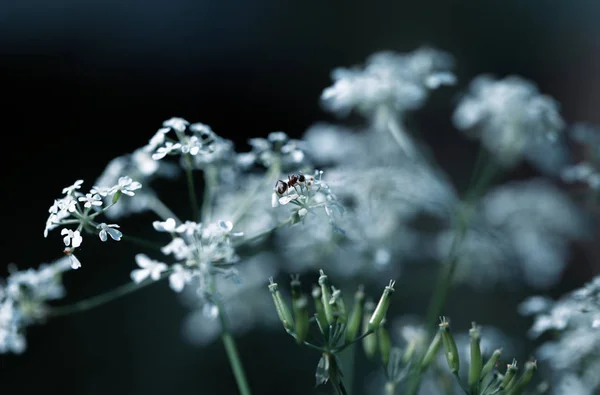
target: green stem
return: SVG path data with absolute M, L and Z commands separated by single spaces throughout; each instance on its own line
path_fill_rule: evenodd
M 148 240 L 128 235 L 122 235 L 122 240 L 144 247 L 159 251 L 161 250 L 161 246 L 158 245 Z
M 173 218 L 179 224 L 183 222 L 162 202 L 158 197 L 153 195 L 149 205 L 150 209 L 159 217 L 164 221 L 169 218 Z
M 186 169 L 185 170 L 188 189 L 188 193 L 191 206 L 192 210 L 192 215 L 195 220 L 199 218 L 199 212 L 198 203 L 196 195 L 195 186 L 193 175 L 191 155 L 187 154 L 185 156 Z
M 149 285 L 153 284 L 168 277 L 172 270 L 168 270 L 162 273 L 159 280 L 146 279 L 140 283 L 135 283 L 133 282 L 125 284 L 110 291 L 96 296 L 85 299 L 70 305 L 53 307 L 49 310 L 48 317 L 52 318 L 77 313 L 84 312 L 93 308 L 104 304 L 134 292 Z
M 251 395 L 250 387 L 249 387 L 241 360 L 233 337 L 229 331 L 228 326 L 223 308 L 220 302 L 214 301 L 219 311 L 218 314 L 221 325 L 221 338 L 227 354 L 239 391 L 241 395 Z
M 215 194 L 218 186 L 217 169 L 214 165 L 208 165 L 204 171 L 204 184 L 203 199 L 201 211 L 201 223 L 207 223 L 211 221 L 212 206 Z

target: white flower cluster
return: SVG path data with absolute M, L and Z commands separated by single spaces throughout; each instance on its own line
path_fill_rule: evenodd
M 145 151 L 151 154 L 152 159 L 156 160 L 160 160 L 169 155 L 173 155 L 188 154 L 194 157 L 194 163 L 199 166 L 203 164 L 219 161 L 229 156 L 232 150 L 232 143 L 216 135 L 209 126 L 201 123 L 195 123 L 191 124 L 184 119 L 175 117 L 163 122 L 163 127 L 159 129 L 144 148 Z
M 480 139 L 482 143 L 497 159 L 500 163 L 507 167 L 515 166 L 523 157 L 534 160 L 545 160 L 552 151 L 561 150 L 558 141 L 565 125 L 559 113 L 559 105 L 550 97 L 539 93 L 537 87 L 532 83 L 516 76 L 511 76 L 498 80 L 486 75 L 477 77 L 471 82 L 469 94 L 464 96 L 454 112 L 453 119 L 455 126 L 472 138 Z M 551 164 L 544 164 L 545 168 Z
M 337 68 L 331 73 L 334 84 L 323 91 L 321 98 L 324 108 L 341 115 L 346 115 L 354 109 L 364 116 L 371 117 L 383 107 L 399 113 L 420 108 L 424 103 L 428 96 L 429 91 L 443 85 L 453 85 L 457 79 L 450 71 L 453 65 L 453 59 L 449 54 L 429 48 L 422 48 L 406 54 L 389 51 L 376 53 L 368 58 L 364 68 L 356 67 L 350 69 L 344 68 Z
M 172 255 L 177 262 L 169 267 L 166 263 L 153 260 L 142 254 L 136 255 L 136 262 L 139 268 L 132 271 L 131 277 L 134 282 L 138 283 L 150 278 L 157 281 L 163 273 L 168 272 L 170 285 L 174 291 L 181 292 L 187 283 L 197 277 L 200 281 L 200 292 L 210 293 L 211 282 L 216 272 L 228 275 L 234 273 L 229 267 L 239 259 L 231 239 L 244 235 L 239 232 L 232 232 L 233 224 L 228 221 L 221 221 L 205 225 L 190 221 L 178 225 L 173 217 L 163 221 L 154 221 L 153 226 L 157 231 L 171 234 L 173 240 L 160 250 L 166 255 Z
M 126 174 L 135 182 L 142 184 L 146 187 L 155 177 L 164 177 L 171 178 L 177 175 L 178 169 L 176 165 L 162 161 L 156 161 L 152 159 L 151 154 L 141 148 L 136 150 L 132 153 L 117 157 L 110 161 L 101 175 L 99 176 L 94 185 L 102 189 L 109 189 L 118 184 L 121 177 Z M 116 219 L 134 213 L 138 213 L 152 208 L 156 201 L 156 197 L 153 191 L 149 188 L 137 189 L 135 199 L 124 199 L 105 213 L 106 217 L 110 219 Z M 106 196 L 104 199 L 105 204 L 111 204 L 111 196 Z
M 73 269 L 78 269 L 81 265 L 73 251 L 80 246 L 83 240 L 81 231 L 86 230 L 97 234 L 102 241 L 106 241 L 109 235 L 113 240 L 119 241 L 123 234 L 117 229 L 120 225 L 95 222 L 95 218 L 117 203 L 122 195 L 134 196 L 136 190 L 141 189 L 141 184 L 126 176 L 118 179 L 117 184 L 109 187 L 99 186 L 94 187 L 86 194 L 79 192 L 84 180 L 77 180 L 73 185 L 66 187 L 62 190 L 64 197 L 55 200 L 53 204 L 49 209 L 49 214 L 43 236 L 47 237 L 49 231 L 61 226 L 76 225 L 76 229 L 62 228 L 61 233 L 65 247 L 64 252 L 70 257 Z M 111 203 L 103 207 L 103 198 L 110 198 Z
M 292 211 L 292 221 L 295 222 L 301 221 L 308 213 L 320 208 L 323 208 L 331 224 L 335 226 L 334 213 L 343 214 L 343 208 L 339 203 L 336 196 L 332 193 L 328 185 L 322 181 L 322 177 L 323 171 L 315 170 L 314 176 L 306 176 L 302 173 L 289 175 L 287 181 L 278 180 L 275 186 L 271 199 L 272 207 L 283 206 L 289 204 L 295 206 Z
M 555 334 L 554 339 L 542 344 L 535 354 L 542 362 L 541 366 L 550 366 L 555 386 L 554 394 L 564 394 L 558 389 L 571 388 L 584 388 L 588 391 L 580 394 L 594 394 L 600 392 L 600 378 L 597 373 L 600 366 L 600 275 L 581 288 L 571 292 L 557 301 L 553 301 L 549 298 L 538 296 L 528 298 L 518 307 L 522 315 L 535 315 L 535 321 L 529 332 L 530 336 L 535 338 L 546 332 L 551 332 Z M 579 395 L 581 392 L 575 392 L 570 392 Z
M 0 354 L 9 352 L 16 353 L 22 353 L 26 348 L 25 330 L 27 326 L 44 321 L 48 311 L 47 301 L 56 300 L 64 297 L 65 293 L 61 280 L 62 273 L 70 269 L 70 261 L 66 258 L 62 258 L 52 264 L 43 264 L 36 270 L 32 268 L 24 271 L 12 270 L 4 284 L 0 283 Z
M 256 164 L 269 168 L 276 164 L 282 169 L 286 170 L 290 169 L 297 168 L 305 163 L 304 144 L 301 140 L 290 139 L 286 133 L 280 131 L 278 132 L 272 132 L 268 134 L 267 138 L 254 138 L 247 140 L 252 148 L 251 152 L 237 154 L 237 163 L 244 168 L 248 168 Z

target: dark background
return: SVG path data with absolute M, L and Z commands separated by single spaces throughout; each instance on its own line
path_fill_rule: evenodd
M 109 160 L 143 145 L 165 119 L 177 116 L 211 125 L 217 133 L 231 139 L 244 150 L 246 138 L 281 129 L 298 138 L 314 121 L 334 119 L 319 108 L 318 97 L 330 83 L 330 69 L 360 63 L 371 53 L 384 49 L 409 51 L 426 44 L 451 52 L 457 59 L 458 88 L 439 91 L 413 121 L 457 186 L 466 184 L 476 147 L 453 131 L 449 119 L 456 95 L 476 73 L 518 74 L 532 80 L 561 103 L 565 120 L 600 123 L 598 107 L 600 100 L 600 3 L 595 1 L 355 1 L 286 2 L 261 0 L 233 2 L 207 1 L 89 1 L 3 0 L 0 4 L 0 106 L 3 145 L 2 172 L 3 265 L 13 261 L 23 268 L 58 258 L 59 237 L 42 238 L 47 209 L 63 187 L 82 177 L 88 188 Z M 28 331 L 28 351 L 22 356 L 0 356 L 0 383 L 5 394 L 205 394 L 235 394 L 235 385 L 219 342 L 204 348 L 189 346 L 180 333 L 186 311 L 163 283 L 152 286 L 119 301 L 79 315 L 58 319 Z M 316 354 L 296 346 L 281 330 L 266 334 L 256 330 L 239 338 L 240 349 L 255 394 L 311 393 Z M 126 246 L 95 249 L 79 272 L 66 275 L 69 303 L 127 282 L 133 253 Z M 448 312 L 482 311 L 483 320 L 522 335 L 530 322 L 514 318 L 514 303 L 524 295 L 496 293 L 491 297 L 474 299 L 461 289 L 449 301 Z M 576 253 L 563 283 L 550 293 L 555 295 L 587 280 L 596 271 L 589 248 Z M 404 291 L 395 311 L 422 314 L 430 289 L 412 295 Z M 513 175 L 522 178 L 536 173 L 525 165 Z

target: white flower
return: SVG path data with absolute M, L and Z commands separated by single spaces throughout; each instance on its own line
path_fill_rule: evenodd
M 140 182 L 134 181 L 128 176 L 124 176 L 119 178 L 118 183 L 115 187 L 115 192 L 120 191 L 120 192 L 129 196 L 133 196 L 135 195 L 134 191 L 140 189 L 142 186 Z
M 99 237 L 103 242 L 107 240 L 107 235 L 109 235 L 113 240 L 117 241 L 121 240 L 122 234 L 123 233 L 118 230 L 114 228 L 119 228 L 119 225 L 115 224 L 110 224 L 102 223 L 97 226 L 97 229 L 100 229 L 99 236 Z
M 77 201 L 72 195 L 68 195 L 64 197 L 66 198 L 61 199 L 58 201 L 58 205 L 62 212 L 63 211 L 67 211 L 71 213 L 75 212 L 77 209 Z
M 172 266 L 173 272 L 169 277 L 170 288 L 174 291 L 178 293 L 182 291 L 186 284 L 186 283 L 190 281 L 191 277 L 191 273 L 180 264 L 176 264 Z
M 73 248 L 69 247 L 65 248 L 64 252 L 69 259 L 70 265 L 73 270 L 77 269 L 81 267 L 81 263 L 77 257 L 73 254 Z
M 176 222 L 174 218 L 169 218 L 163 222 L 159 221 L 154 221 L 153 224 L 154 229 L 160 232 L 167 232 L 172 233 L 177 231 L 177 229 Z
M 90 207 L 95 206 L 97 207 L 102 205 L 102 198 L 97 194 L 96 194 L 89 193 L 84 196 L 79 197 L 78 200 L 81 202 L 85 202 L 84 207 L 87 208 L 92 208 Z
M 131 278 L 135 283 L 139 283 L 143 281 L 149 277 L 155 281 L 160 279 L 161 273 L 167 270 L 168 266 L 164 263 L 150 259 L 149 257 L 144 254 L 137 254 L 135 257 L 136 262 L 140 269 L 134 269 L 131 273 Z
M 71 246 L 72 248 L 76 248 L 80 246 L 82 242 L 82 238 L 79 230 L 75 230 L 75 231 L 69 229 L 63 228 L 60 234 L 64 236 L 63 241 L 66 247 L 67 246 Z
M 76 191 L 76 190 L 80 189 L 83 182 L 83 180 L 79 179 L 81 180 L 77 180 L 73 185 L 63 188 L 62 193 L 65 194 L 69 195 Z
M 191 250 L 185 241 L 185 240 L 179 237 L 176 237 L 168 244 L 161 248 L 161 252 L 166 255 L 173 254 L 176 259 L 180 260 L 188 258 L 190 254 Z
M 346 115 L 354 109 L 366 116 L 373 116 L 380 107 L 387 107 L 400 113 L 421 107 L 428 95 L 429 90 L 434 89 L 442 85 L 455 83 L 455 77 L 450 71 L 453 61 L 449 55 L 443 52 L 427 48 L 423 48 L 406 54 L 395 53 L 390 51 L 376 53 L 368 58 L 364 68 L 355 67 L 351 69 L 341 68 L 335 69 L 332 73 L 334 85 L 324 90 L 321 96 L 322 102 L 326 109 L 341 115 Z
M 181 144 L 179 143 L 173 143 L 169 141 L 167 141 L 164 146 L 158 147 L 155 153 L 152 154 L 152 159 L 156 160 L 160 160 L 173 151 L 181 148 Z
M 170 130 L 171 129 L 167 127 L 163 127 L 158 130 L 155 134 L 149 141 L 148 146 L 147 144 L 144 148 L 145 151 L 153 151 L 159 147 L 159 146 L 165 142 L 165 136 Z
M 552 163 L 546 163 L 549 151 L 556 151 L 556 160 L 563 160 L 559 150 L 557 140 L 564 127 L 564 122 L 559 113 L 559 105 L 550 97 L 539 93 L 537 87 L 532 83 L 516 76 L 509 76 L 501 80 L 495 80 L 489 76 L 484 75 L 475 78 L 470 85 L 470 93 L 463 98 L 454 112 L 453 121 L 456 127 L 471 137 L 478 138 L 487 149 L 491 151 L 504 166 L 513 166 L 524 156 L 536 163 L 540 162 L 545 167 L 552 167 Z
M 171 128 L 176 131 L 176 132 L 181 133 L 185 132 L 186 129 L 189 124 L 189 122 L 182 118 L 178 117 L 174 117 L 163 122 L 163 127 L 167 128 Z

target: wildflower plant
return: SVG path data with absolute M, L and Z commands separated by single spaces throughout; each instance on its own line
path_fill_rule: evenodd
M 345 362 L 361 348 L 367 359 L 378 362 L 386 379 L 382 394 L 432 394 L 430 383 L 445 383 L 443 393 L 463 392 L 470 395 L 524 395 L 538 365 L 533 359 L 521 365 L 507 360 L 506 370 L 496 371 L 502 351 L 483 352 L 481 327 L 473 324 L 468 336 L 469 353 L 461 353 L 446 318 L 437 323 L 454 283 L 465 282 L 480 292 L 488 292 L 497 284 L 546 289 L 559 281 L 569 256 L 570 243 L 586 239 L 590 229 L 583 210 L 556 183 L 562 181 L 583 182 L 596 189 L 597 154 L 580 166 L 571 163 L 566 139 L 580 140 L 594 152 L 599 139 L 590 132 L 569 133 L 555 100 L 541 93 L 534 84 L 519 77 L 476 77 L 454 110 L 452 121 L 460 133 L 482 143 L 468 188 L 458 188 L 407 126 L 406 117 L 422 108 L 436 89 L 449 89 L 458 83 L 451 55 L 428 47 L 408 53 L 382 52 L 370 56 L 363 66 L 334 69 L 331 86 L 324 89 L 320 98 L 323 108 L 343 118 L 354 112 L 366 121 L 356 128 L 318 123 L 297 140 L 279 130 L 249 139 L 250 151 L 240 153 L 231 141 L 215 133 L 210 126 L 176 117 L 167 120 L 133 152 L 114 158 L 87 191 L 82 179 L 65 188 L 50 208 L 43 237 L 60 235 L 65 257 L 38 270 L 12 271 L 0 287 L 0 353 L 24 352 L 26 327 L 56 317 L 88 310 L 163 280 L 192 310 L 185 329 L 194 343 L 205 344 L 220 335 L 241 395 L 252 394 L 233 335 L 241 330 L 280 322 L 298 344 L 320 352 L 315 374 L 317 386 L 329 382 L 337 394 L 350 393 L 355 381 Z M 538 314 L 533 332 L 562 331 L 562 340 L 539 350 L 540 362 L 552 360 L 551 354 L 581 341 L 588 366 L 596 367 L 599 319 L 595 284 L 554 304 L 535 298 L 526 304 Z M 136 246 L 130 262 L 130 277 L 124 285 L 70 305 L 55 306 L 48 303 L 65 296 L 60 280 L 64 272 L 96 264 L 80 247 L 98 238 L 102 246 L 124 241 Z M 401 345 L 389 332 L 394 312 L 390 307 L 396 289 L 403 289 L 412 281 L 404 272 L 413 262 L 438 271 L 422 327 L 403 330 Z M 184 174 L 189 207 L 169 208 L 152 182 L 159 177 L 174 178 Z M 545 178 L 497 185 L 524 159 L 538 166 Z M 146 211 L 156 216 L 144 224 L 161 241 L 143 239 L 121 219 Z M 578 384 L 600 388 L 587 369 L 560 367 L 571 374 L 556 387 L 574 389 Z M 290 304 L 274 277 L 293 272 Z M 311 291 L 303 287 L 298 276 L 319 269 L 319 277 Z M 367 297 L 365 289 L 391 279 L 378 300 Z M 339 288 L 325 273 L 341 279 Z M 198 194 L 198 178 L 202 177 L 202 195 Z M 345 283 L 363 286 L 348 291 Z M 271 278 L 267 292 L 264 288 L 265 278 Z M 275 306 L 265 303 L 270 294 Z M 591 311 L 582 319 L 578 311 Z

